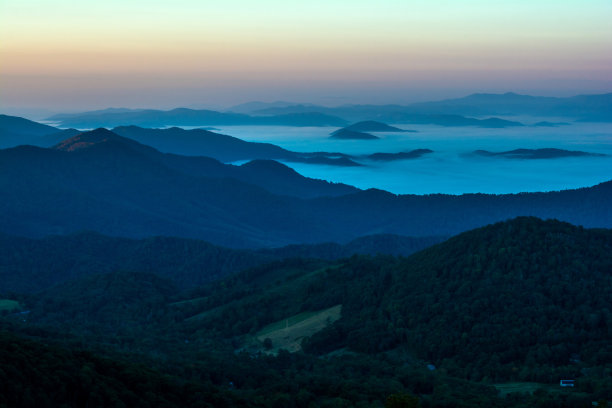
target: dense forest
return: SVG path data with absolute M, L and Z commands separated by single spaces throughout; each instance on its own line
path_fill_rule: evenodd
M 92 382 L 79 382 L 79 387 L 89 387 L 89 406 L 102 406 L 116 400 L 133 407 L 129 395 L 146 393 L 141 406 L 218 406 L 220 400 L 227 406 L 307 407 L 376 406 L 468 407 L 473 406 L 512 407 L 582 407 L 612 399 L 612 349 L 609 341 L 612 318 L 608 297 L 612 286 L 612 231 L 586 229 L 551 220 L 519 218 L 468 232 L 407 257 L 357 255 L 337 260 L 294 258 L 263 263 L 198 287 L 179 288 L 165 276 L 124 268 L 77 276 L 35 293 L 2 293 L 13 309 L 1 311 L 4 349 L 23 351 L 3 353 L 2 372 L 8 380 L 4 386 L 28 390 L 36 398 L 58 398 L 69 406 L 81 406 L 83 399 L 72 400 L 62 389 L 54 390 L 50 371 L 79 372 L 87 367 Z M 300 331 L 296 349 L 287 350 L 282 335 Z M 12 392 L 0 404 L 28 406 Z M 574 388 L 559 388 L 559 379 L 576 379 Z M 320 326 L 308 332 L 304 325 L 321 316 Z M 187 389 L 200 398 L 176 400 Z M 19 367 L 28 367 L 21 377 L 9 374 Z M 333 310 L 342 311 L 332 319 Z M 93 384 L 102 388 L 93 393 Z
M 356 254 L 385 254 L 406 256 L 444 240 L 442 237 L 406 237 L 395 235 L 377 235 L 361 237 L 346 244 L 328 243 L 312 245 L 293 245 L 284 247 L 254 250 L 225 248 L 198 240 L 173 237 L 153 237 L 140 240 L 107 236 L 92 232 L 83 232 L 64 236 L 50 236 L 38 239 L 33 239 L 0 234 L 0 277 L 3 292 L 28 293 L 38 292 L 63 282 L 85 276 L 107 273 L 122 270 L 152 273 L 169 280 L 180 289 L 193 288 L 251 267 L 286 258 L 315 258 L 331 260 L 347 257 Z

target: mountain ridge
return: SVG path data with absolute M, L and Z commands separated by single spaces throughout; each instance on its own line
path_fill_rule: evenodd
M 157 110 L 153 109 L 122 111 L 98 111 L 80 114 L 71 114 L 67 116 L 53 116 L 48 120 L 57 120 L 64 127 L 91 128 L 128 126 L 133 125 L 150 127 L 171 126 L 251 125 L 317 126 L 343 126 L 347 121 L 337 117 L 319 112 L 297 112 L 279 115 L 265 116 L 251 116 L 246 114 L 199 109 L 176 108 L 169 110 Z
M 498 122 L 481 122 L 473 117 L 479 117 L 495 115 L 502 116 L 523 115 L 541 117 L 566 117 L 581 121 L 608 122 L 612 120 L 612 93 L 584 95 L 568 97 L 547 97 L 524 95 L 508 92 L 503 94 L 477 93 L 460 98 L 400 105 L 349 105 L 336 107 L 310 106 L 309 110 L 315 110 L 344 118 L 351 121 L 368 120 L 375 120 L 391 123 L 427 123 L 448 126 L 478 126 L 482 127 L 499 126 L 518 126 L 516 122 L 501 122 L 496 118 Z M 265 114 L 275 114 L 304 111 L 303 107 L 297 105 L 278 108 L 268 108 L 256 113 Z
M 288 258 L 310 258 L 333 260 L 360 254 L 383 254 L 406 256 L 426 247 L 440 242 L 445 238 L 439 237 L 414 238 L 394 235 L 385 235 L 361 237 L 346 244 L 340 244 L 331 242 L 314 245 L 296 245 L 267 249 L 235 249 L 223 247 L 199 240 L 164 236 L 147 237 L 140 239 L 107 236 L 94 232 L 85 231 L 67 235 L 55 235 L 36 239 L 0 234 L 0 253 L 4 263 L 0 267 L 0 278 L 3 282 L 0 295 L 8 293 L 37 293 L 64 282 L 92 275 L 101 275 L 118 271 L 129 271 L 153 274 L 168 281 L 181 290 L 191 289 L 253 267 Z
M 391 126 L 381 122 L 373 121 L 362 121 L 349 125 L 342 129 L 344 129 L 361 132 L 415 132 L 417 131 L 406 130 Z
M 29 236 L 64 234 L 81 230 L 92 230 L 111 235 L 134 237 L 169 235 L 203 239 L 216 244 L 233 247 L 281 246 L 295 243 L 346 242 L 361 236 L 388 233 L 412 236 L 448 236 L 476 227 L 520 215 L 528 215 L 564 220 L 588 227 L 608 227 L 612 225 L 612 210 L 607 204 L 612 198 L 612 182 L 605 182 L 593 187 L 559 192 L 497 195 L 467 194 L 459 196 L 437 195 L 418 196 L 408 195 L 400 196 L 378 190 L 355 191 L 352 187 L 305 179 L 287 168 L 284 184 L 269 179 L 269 166 L 263 166 L 260 181 L 247 178 L 258 166 L 243 168 L 224 165 L 212 159 L 164 154 L 133 142 L 138 149 L 102 144 L 72 152 L 31 147 L 0 150 L 0 188 L 7 192 L 0 203 L 0 231 Z M 285 190 L 297 180 L 303 180 L 295 191 Z

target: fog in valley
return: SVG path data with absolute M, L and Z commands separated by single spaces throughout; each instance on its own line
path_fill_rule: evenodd
M 349 184 L 363 189 L 376 188 L 399 194 L 435 194 L 490 193 L 494 194 L 560 190 L 591 186 L 609 179 L 612 172 L 612 123 L 573 123 L 554 127 L 527 126 L 497 129 L 485 129 L 473 127 L 443 127 L 431 125 L 392 124 L 403 129 L 417 130 L 417 133 L 375 133 L 379 140 L 337 140 L 329 138 L 329 134 L 338 128 L 328 127 L 232 126 L 217 127 L 215 131 L 250 141 L 274 143 L 289 150 L 304 152 L 323 151 L 359 155 L 366 155 L 379 152 L 393 153 L 418 149 L 430 149 L 434 152 L 415 159 L 380 162 L 361 160 L 362 167 L 348 167 L 295 163 L 285 163 L 304 176 Z M 547 159 L 514 159 L 502 157 L 483 157 L 472 153 L 476 150 L 499 152 L 520 148 L 533 149 L 550 148 L 606 154 L 606 157 L 566 157 Z M 563 121 L 547 118 L 520 118 L 526 123 L 536 123 L 542 120 Z

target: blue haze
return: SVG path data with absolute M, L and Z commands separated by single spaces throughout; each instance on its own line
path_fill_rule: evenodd
M 311 128 L 244 126 L 222 126 L 216 131 L 250 141 L 270 142 L 291 150 L 303 152 L 324 151 L 363 155 L 379 152 L 391 153 L 423 148 L 432 149 L 434 153 L 415 159 L 390 162 L 361 161 L 367 166 L 361 167 L 342 167 L 294 163 L 285 163 L 304 176 L 349 184 L 365 189 L 378 188 L 398 194 L 434 194 L 490 193 L 494 194 L 560 190 L 591 186 L 612 179 L 612 124 L 586 123 L 575 123 L 570 125 L 555 127 L 526 127 L 498 129 L 485 129 L 470 127 L 444 127 L 428 125 L 391 124 L 404 129 L 414 129 L 419 133 L 375 133 L 381 140 L 335 140 L 329 138 L 329 133 L 338 128 Z M 555 148 L 607 154 L 607 157 L 577 157 L 529 160 L 511 159 L 500 157 L 483 157 L 470 154 L 475 150 L 504 151 L 518 148 Z M 548 118 L 521 118 L 526 123 L 534 123 L 541 120 L 562 121 Z

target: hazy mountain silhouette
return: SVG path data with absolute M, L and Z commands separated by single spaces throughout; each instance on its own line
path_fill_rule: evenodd
M 56 115 L 49 118 L 60 123 L 62 127 L 90 128 L 126 126 L 133 125 L 151 127 L 176 126 L 244 125 L 272 125 L 295 126 L 342 126 L 347 122 L 337 117 L 317 112 L 291 113 L 282 115 L 264 116 L 250 116 L 245 114 L 231 113 L 225 113 L 209 110 L 196 110 L 184 108 L 178 108 L 169 111 L 155 110 L 113 110 L 86 112 L 80 114 Z
M 374 120 L 392 123 L 426 123 L 447 126 L 480 126 L 484 127 L 517 126 L 516 122 L 481 122 L 477 119 L 468 118 L 464 116 L 517 115 L 560 117 L 565 117 L 582 121 L 612 121 L 612 93 L 592 95 L 582 95 L 565 98 L 530 96 L 509 92 L 504 94 L 474 94 L 461 98 L 404 105 L 349 105 L 337 107 L 309 106 L 307 110 L 303 105 L 269 108 L 254 112 L 260 114 L 276 114 L 315 111 L 338 116 L 351 121 Z
M 223 162 L 227 162 L 254 159 L 289 159 L 294 153 L 272 144 L 249 142 L 230 136 L 200 129 L 186 130 L 176 127 L 165 129 L 150 129 L 134 126 L 123 126 L 112 129 L 117 134 L 132 139 L 144 144 L 149 145 L 163 152 L 185 155 L 195 155 L 211 157 Z
M 604 154 L 579 151 L 575 151 L 553 148 L 541 148 L 539 149 L 517 149 L 509 151 L 497 152 L 492 152 L 484 150 L 477 150 L 472 153 L 479 155 L 490 157 L 501 157 L 513 159 L 550 159 L 566 157 L 582 157 L 586 156 L 599 157 L 607 156 Z
M 261 187 L 273 193 L 306 198 L 329 195 L 342 195 L 359 191 L 354 187 L 339 183 L 334 183 L 303 177 L 292 169 L 278 162 L 267 160 L 255 160 L 239 166 L 224 164 L 210 157 L 186 156 L 171 154 L 163 154 L 151 147 L 137 142 L 129 138 L 120 136 L 111 131 L 102 128 L 94 131 L 82 133 L 55 146 L 56 150 L 75 151 L 80 149 L 95 148 L 113 149 L 115 145 L 118 151 L 128 149 L 141 154 L 163 166 L 190 176 L 199 176 L 217 178 L 231 178 Z M 222 142 L 226 138 L 235 139 L 228 136 L 212 134 L 216 136 L 222 136 Z
M 345 127 L 344 129 L 360 132 L 417 132 L 413 130 L 406 130 L 391 126 L 381 122 L 373 121 L 361 121 Z
M 350 156 L 333 153 L 319 152 L 307 153 L 293 152 L 272 144 L 264 143 L 248 142 L 228 135 L 224 135 L 201 129 L 186 130 L 175 127 L 167 129 L 148 129 L 135 126 L 114 127 L 113 132 L 151 146 L 164 152 L 191 156 L 195 155 L 210 157 L 225 162 L 260 159 L 269 159 L 316 164 L 324 164 L 340 166 L 359 166 L 357 162 L 352 161 Z
M 271 108 L 277 108 L 282 107 L 293 106 L 297 105 L 296 103 L 281 101 L 270 102 L 252 101 L 232 106 L 226 109 L 227 112 L 241 113 L 246 114 L 251 114 L 260 110 Z M 310 104 L 300 104 L 303 106 L 307 107 L 316 105 Z
M 413 159 L 421 157 L 426 154 L 433 153 L 433 151 L 429 149 L 417 149 L 410 151 L 406 152 L 392 153 L 375 153 L 370 155 L 364 156 L 368 159 L 378 161 L 393 161 L 398 160 Z
M 309 126 L 345 126 L 347 121 L 375 121 L 392 123 L 434 124 L 444 126 L 473 126 L 489 128 L 520 126 L 519 122 L 495 118 L 479 119 L 467 116 L 518 115 L 565 117 L 582 121 L 606 122 L 612 120 L 612 93 L 593 95 L 582 95 L 566 98 L 529 96 L 510 92 L 503 94 L 474 94 L 461 98 L 404 105 L 347 105 L 336 107 L 328 107 L 309 104 L 292 105 L 285 102 L 269 103 L 255 102 L 238 105 L 225 113 L 209 110 L 198 110 L 179 108 L 167 111 L 146 109 L 140 110 L 136 109 L 112 108 L 96 111 L 53 115 L 48 120 L 60 122 L 63 127 L 91 128 L 134 125 L 150 127 L 175 126 L 256 125 Z
M 201 129 L 185 130 L 177 127 L 166 129 L 150 129 L 133 126 L 123 126 L 112 129 L 116 133 L 155 148 L 166 153 L 173 153 L 191 156 L 202 156 L 211 157 L 223 162 L 228 162 L 259 159 L 271 159 L 314 164 L 322 164 L 338 166 L 360 166 L 358 162 L 353 161 L 351 156 L 338 153 L 316 152 L 309 153 L 293 152 L 272 144 L 266 143 L 247 142 L 237 138 Z M 51 147 L 83 132 L 75 129 L 68 129 L 62 130 L 22 118 L 0 115 L 0 148 L 7 148 L 23 145 L 29 145 L 43 147 Z M 121 109 L 110 109 L 111 112 L 132 111 Z M 99 111 L 103 113 L 109 110 Z
M 509 92 L 504 94 L 473 94 L 463 98 L 444 100 L 436 102 L 429 102 L 410 105 L 413 110 L 423 113 L 436 113 L 443 112 L 452 114 L 467 115 L 523 115 L 561 117 L 569 117 L 583 120 L 602 121 L 612 121 L 612 93 L 593 95 L 581 95 L 567 98 L 549 97 L 540 97 L 518 94 Z
M 5 131 L 17 134 L 36 136 L 42 136 L 60 131 L 57 128 L 19 117 L 0 114 L 0 131 L 4 132 Z
M 63 130 L 23 118 L 14 116 L 0 115 L 0 148 L 4 148 L 13 147 L 21 145 L 31 145 L 43 147 L 50 147 L 81 132 L 75 129 L 67 129 Z
M 98 110 L 83 112 L 63 113 L 55 114 L 48 118 L 48 120 L 53 121 L 60 121 L 66 119 L 75 118 L 85 114 L 93 116 L 98 115 L 112 114 L 119 113 L 123 113 L 140 112 L 145 109 L 118 108 L 113 108 L 109 108 Z
M 566 126 L 571 124 L 567 122 L 553 122 L 545 121 L 541 121 L 531 125 L 531 126 L 538 127 L 553 127 Z
M 324 107 L 318 106 L 306 108 L 301 105 L 278 108 L 270 108 L 256 112 L 260 114 L 275 115 L 294 113 L 317 111 L 328 115 L 332 115 L 340 117 L 350 121 L 377 121 L 391 123 L 422 124 L 429 124 L 452 127 L 457 126 L 472 126 L 488 128 L 499 128 L 517 126 L 524 126 L 519 122 L 495 118 L 479 119 L 467 117 L 455 114 L 449 114 L 444 111 L 434 111 L 437 113 L 423 113 L 423 109 L 417 109 L 410 106 L 392 105 L 349 105 L 338 107 Z
M 351 130 L 344 128 L 332 132 L 330 138 L 336 139 L 357 140 L 375 140 L 380 138 L 371 134 L 363 132 Z
M 252 117 L 252 124 L 257 125 L 270 125 L 293 126 L 307 127 L 312 126 L 343 126 L 347 121 L 339 117 L 318 112 L 310 111 L 312 112 L 294 113 L 283 115 L 277 115 L 270 117 Z
M 331 134 L 331 138 L 338 139 L 366 140 L 371 139 L 378 139 L 380 138 L 367 132 L 417 132 L 410 130 L 405 130 L 394 127 L 381 122 L 371 121 L 362 121 L 345 127 L 332 132 Z
M 532 215 L 544 218 L 555 218 L 590 227 L 612 227 L 612 181 L 594 187 L 559 192 L 500 195 L 469 194 L 463 195 L 399 196 L 378 190 L 359 191 L 345 195 L 350 187 L 302 178 L 293 171 L 281 166 L 255 163 L 246 170 L 221 164 L 213 159 L 162 154 L 154 149 L 105 130 L 97 130 L 82 134 L 52 149 L 24 146 L 0 151 L 0 190 L 4 192 L 0 205 L 0 232 L 25 236 L 40 236 L 90 230 L 116 236 L 137 237 L 168 235 L 204 239 L 213 243 L 232 247 L 279 246 L 293 243 L 344 242 L 366 235 L 386 233 L 414 236 L 447 236 L 472 228 L 519 215 Z M 283 182 L 271 179 L 271 174 L 281 174 L 284 168 Z M 254 170 L 261 171 L 262 177 L 254 181 Z M 294 196 L 286 195 L 291 184 Z

